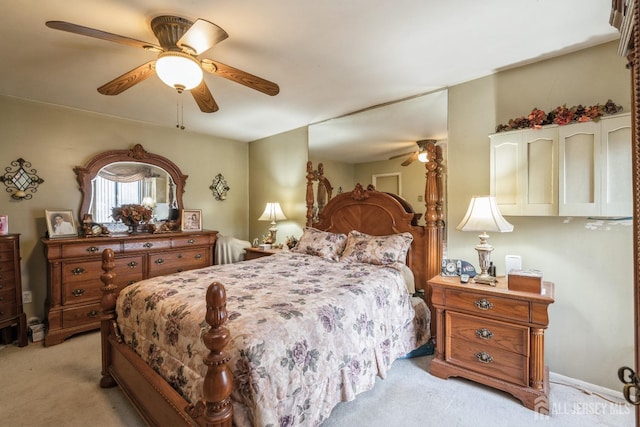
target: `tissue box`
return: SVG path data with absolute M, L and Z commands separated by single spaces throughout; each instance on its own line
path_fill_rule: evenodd
M 542 287 L 542 272 L 535 270 L 511 270 L 508 274 L 508 289 L 516 291 L 536 293 L 540 294 Z
M 34 343 L 41 341 L 44 339 L 45 331 L 45 325 L 41 323 L 38 324 L 28 325 L 28 333 Z

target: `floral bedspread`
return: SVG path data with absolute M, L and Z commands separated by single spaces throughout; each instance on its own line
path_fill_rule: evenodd
M 310 255 L 285 252 L 250 261 L 216 266 L 146 280 L 129 286 L 120 293 L 117 305 L 118 323 L 127 343 L 190 402 L 198 401 L 206 368 L 201 359 L 208 353 L 200 337 L 208 328 L 205 322 L 205 295 L 208 285 L 215 280 L 221 282 L 227 290 L 228 327 L 233 338 L 227 349 L 231 357 L 230 368 L 234 375 L 234 424 L 239 425 L 272 426 L 320 425 L 337 403 L 354 399 L 357 394 L 373 387 L 376 376 L 384 376 L 394 360 L 425 343 L 429 337 L 429 314 L 425 304 L 415 311 L 399 272 L 393 269 L 360 263 L 344 263 L 326 260 Z

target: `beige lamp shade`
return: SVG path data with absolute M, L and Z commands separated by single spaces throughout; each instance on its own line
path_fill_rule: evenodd
M 278 202 L 268 202 L 263 213 L 257 220 L 264 221 L 269 221 L 273 223 L 276 221 L 285 220 L 287 219 L 282 210 Z
M 501 215 L 494 196 L 473 196 L 470 202 L 467 212 L 459 224 L 456 229 L 463 231 L 485 231 L 512 232 L 514 227 Z

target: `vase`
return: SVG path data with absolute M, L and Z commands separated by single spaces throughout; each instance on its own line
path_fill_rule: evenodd
M 129 228 L 128 230 L 129 234 L 133 234 L 138 233 L 138 225 L 140 224 L 131 224 L 128 226 Z

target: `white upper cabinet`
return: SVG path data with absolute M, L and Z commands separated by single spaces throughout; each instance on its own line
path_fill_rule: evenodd
M 499 133 L 490 136 L 490 192 L 494 195 L 503 215 L 538 216 L 580 216 L 625 217 L 632 215 L 631 138 L 630 114 L 619 114 L 614 116 L 607 116 L 596 122 L 577 123 L 564 126 L 550 125 L 540 129 L 528 129 Z
M 490 166 L 491 170 L 490 183 L 491 194 L 496 197 L 502 215 L 541 216 L 558 215 L 557 181 L 558 173 L 557 163 L 557 126 L 552 126 L 537 130 L 521 130 L 501 133 L 490 136 Z
M 626 217 L 632 215 L 631 138 L 630 114 L 603 117 L 599 122 L 588 122 L 559 127 L 559 178 L 560 182 L 559 201 L 559 215 L 566 216 Z

